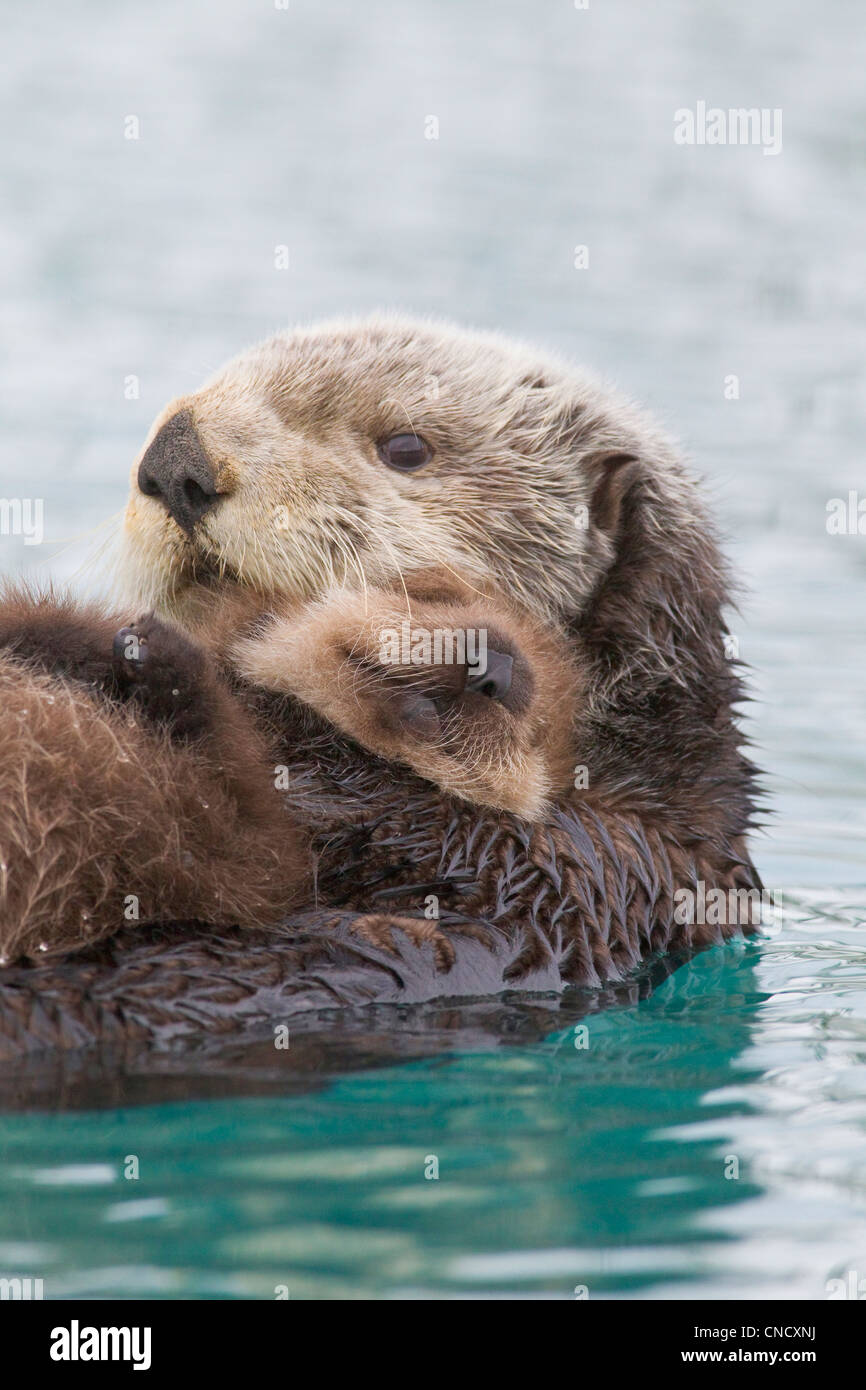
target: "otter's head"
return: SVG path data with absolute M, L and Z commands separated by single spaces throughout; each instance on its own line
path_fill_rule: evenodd
M 496 586 L 549 620 L 578 616 L 615 557 L 622 501 L 643 462 L 675 504 L 683 485 L 664 440 L 630 407 L 563 365 L 493 335 L 467 333 L 440 324 L 378 318 L 331 323 L 278 336 L 234 359 L 199 391 L 174 400 L 156 420 L 134 469 L 125 525 L 127 553 L 139 598 L 181 618 L 187 598 L 202 586 L 241 585 L 266 594 L 314 598 L 335 584 L 393 583 L 414 570 L 438 567 Z
M 725 568 L 697 490 L 669 442 L 641 412 L 565 364 L 493 335 L 468 333 L 440 324 L 379 317 L 323 325 L 278 336 L 233 360 L 199 391 L 173 401 L 156 421 L 134 470 L 126 523 L 127 551 L 139 598 L 176 618 L 220 607 L 220 595 L 313 599 L 338 586 L 396 588 L 417 571 L 451 570 L 465 581 L 497 591 L 567 635 L 583 664 L 596 784 L 677 819 L 688 836 L 709 807 L 732 835 L 748 823 L 752 779 L 732 713 L 741 685 L 724 643 Z

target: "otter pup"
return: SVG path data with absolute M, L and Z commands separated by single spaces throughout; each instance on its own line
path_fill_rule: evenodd
M 129 922 L 189 921 L 273 926 L 313 894 L 308 818 L 292 813 L 288 773 L 277 757 L 284 740 L 248 707 L 212 653 L 151 613 L 127 626 L 120 617 L 54 597 L 9 591 L 0 603 L 0 684 L 5 706 L 0 726 L 0 766 L 7 771 L 0 837 L 0 961 L 62 953 L 95 942 Z M 555 640 L 502 604 L 470 604 L 451 578 L 426 574 L 415 579 L 413 593 L 437 592 L 439 604 L 415 609 L 415 616 L 462 640 L 463 660 L 391 663 L 378 642 L 383 623 L 402 621 L 398 601 L 387 594 L 346 595 L 301 608 L 274 600 L 266 608 L 246 594 L 227 595 L 216 619 L 199 619 L 198 628 L 215 652 L 229 643 L 235 676 L 284 691 L 289 668 L 296 688 L 326 707 L 333 723 L 371 751 L 403 760 L 465 799 L 535 817 L 570 770 L 576 671 Z M 466 650 L 466 629 L 483 634 L 485 661 L 470 666 Z M 545 674 L 536 686 L 525 651 Z
M 199 391 L 175 401 L 157 419 L 134 470 L 125 526 L 125 568 L 136 600 L 211 647 L 288 776 L 284 796 L 291 821 L 305 828 L 316 878 L 308 910 L 290 912 L 278 936 L 230 938 L 237 960 L 237 1025 L 264 1024 L 275 1008 L 311 1008 L 325 981 L 332 999 L 400 998 L 613 981 L 657 948 L 708 943 L 751 927 L 738 894 L 761 888 L 745 844 L 754 808 L 754 777 L 733 712 L 742 686 L 724 647 L 727 574 L 694 484 L 668 441 L 640 412 L 564 364 L 496 337 L 397 318 L 324 325 L 279 336 L 236 359 Z M 145 1036 L 195 1014 L 195 1027 L 210 1027 L 205 962 L 227 952 L 223 928 L 166 945 L 122 930 L 83 964 L 5 971 L 5 1000 L 15 1000 L 10 1032 L 26 1039 L 36 999 L 63 998 L 65 1010 L 97 987 L 100 1034 Z M 441 672 L 419 692 L 377 656 L 384 628 L 452 625 L 461 609 L 467 625 L 488 625 L 499 645 L 487 694 L 467 668 L 451 687 Z M 702 885 L 731 895 L 731 914 L 686 922 L 673 912 L 677 891 Z M 135 991 L 143 960 L 156 973 L 169 952 L 187 963 L 177 1004 Z
M 152 615 L 128 627 L 94 607 L 79 607 L 68 599 L 8 592 L 0 606 L 0 960 L 60 953 L 85 945 L 130 922 L 179 918 L 214 923 L 243 919 L 253 926 L 276 922 L 309 891 L 310 867 L 306 839 L 285 814 L 273 780 L 273 762 L 265 736 L 231 692 L 206 652 Z

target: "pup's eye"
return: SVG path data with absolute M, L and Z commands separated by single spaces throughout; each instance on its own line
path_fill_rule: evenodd
M 429 461 L 433 453 L 432 449 L 422 437 L 412 433 L 394 435 L 379 442 L 378 451 L 381 458 L 388 466 L 398 471 L 409 472 L 417 470 Z

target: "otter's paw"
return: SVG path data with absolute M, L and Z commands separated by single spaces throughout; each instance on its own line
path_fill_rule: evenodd
M 453 945 L 442 931 L 433 921 L 407 917 L 372 914 L 362 914 L 350 926 L 351 934 L 390 954 L 396 954 L 398 947 L 394 934 L 400 932 L 418 949 L 431 945 L 437 971 L 444 973 L 451 969 L 456 959 L 456 954 Z
M 186 739 L 197 738 L 209 728 L 211 716 L 210 703 L 207 697 L 211 679 L 209 660 L 206 653 L 177 630 L 150 613 L 116 632 L 113 642 L 113 667 L 118 690 L 123 697 L 131 699 L 154 721 L 166 724 L 176 736 Z

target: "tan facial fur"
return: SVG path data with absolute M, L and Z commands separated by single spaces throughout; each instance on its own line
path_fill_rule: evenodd
M 718 941 L 739 927 L 675 921 L 674 891 L 690 885 L 761 886 L 745 846 L 760 787 L 735 716 L 744 684 L 725 646 L 728 571 L 697 490 L 666 440 L 644 416 L 567 367 L 494 337 L 392 318 L 322 326 L 278 337 L 236 359 L 200 391 L 171 403 L 156 423 L 135 468 L 125 530 L 128 576 L 135 592 L 127 610 L 90 612 L 64 599 L 11 594 L 0 605 L 0 679 L 10 716 L 0 727 L 9 749 L 0 762 L 0 899 L 0 954 L 62 952 L 117 931 L 119 909 L 130 892 L 142 901 L 142 921 L 279 924 L 287 908 L 317 899 L 310 915 L 333 951 L 333 928 L 386 953 L 393 933 L 429 945 L 448 971 L 450 925 L 412 918 L 409 898 L 431 882 L 452 893 L 451 928 L 502 934 L 513 954 L 495 987 L 583 984 L 619 979 L 651 950 Z M 384 660 L 381 631 L 406 619 L 427 629 L 486 629 L 501 662 L 490 689 L 470 664 Z M 157 988 L 212 976 L 201 1012 L 223 1027 L 224 970 L 207 945 L 185 976 L 156 946 Z M 417 470 L 397 473 L 382 457 L 385 439 L 408 432 L 426 439 Z M 44 977 L 16 981 L 24 1035 L 42 1035 Z M 269 945 L 263 956 L 269 1009 L 282 968 Z M 245 1008 L 248 958 L 230 1002 Z M 286 969 L 291 985 L 308 958 L 291 954 Z M 92 1008 L 86 975 L 75 1027 Z M 125 647 L 131 632 L 139 644 L 132 668 Z M 51 987 L 66 997 L 66 967 Z M 125 994 L 115 1000 L 124 1027 Z
M 614 661 L 597 655 L 593 680 L 582 679 L 580 626 L 616 562 L 632 593 L 620 613 L 630 668 L 683 681 L 685 668 L 644 607 L 634 583 L 635 563 L 645 564 L 650 608 L 657 555 L 674 555 L 694 598 L 693 557 L 699 555 L 709 593 L 717 580 L 691 483 L 666 439 L 644 415 L 572 368 L 491 334 L 470 334 L 448 326 L 387 317 L 327 324 L 278 336 L 234 359 L 199 391 L 171 403 L 155 423 L 134 469 L 125 525 L 127 570 L 137 604 L 151 606 L 211 643 L 219 627 L 222 650 L 253 683 L 299 698 L 371 751 L 407 765 L 448 792 L 532 819 L 571 785 L 567 770 L 587 761 L 580 722 L 591 708 L 604 724 L 607 689 L 623 679 Z M 428 738 L 420 727 L 394 729 L 395 678 L 359 681 L 349 653 L 374 641 L 374 621 L 397 602 L 410 612 L 410 597 L 431 572 L 487 602 L 486 620 L 521 633 L 517 646 L 533 675 L 534 701 L 519 717 L 469 699 Z M 232 648 L 231 617 L 237 599 L 257 601 L 281 620 L 277 629 Z M 402 473 L 382 459 L 383 441 L 405 433 L 423 439 L 430 453 L 419 468 Z M 164 492 L 142 494 L 163 468 Z M 186 483 L 205 505 L 187 512 Z M 684 604 L 683 622 L 702 621 Z M 623 530 L 632 553 L 623 558 Z
M 609 537 L 591 519 L 593 493 L 608 457 L 654 447 L 663 468 L 668 447 L 642 416 L 566 366 L 493 335 L 466 333 L 445 325 L 383 317 L 323 325 L 278 336 L 238 356 L 197 392 L 174 400 L 155 422 L 144 448 L 177 413 L 187 410 L 212 469 L 220 500 L 187 537 L 157 499 L 139 493 L 137 459 L 125 522 L 125 559 L 136 600 L 181 618 L 197 583 L 230 582 L 287 597 L 314 599 L 335 587 L 394 586 L 410 572 L 435 565 L 495 586 L 548 621 L 577 611 L 612 557 Z M 400 431 L 420 434 L 434 450 L 430 462 L 414 474 L 399 474 L 381 461 L 376 443 Z

